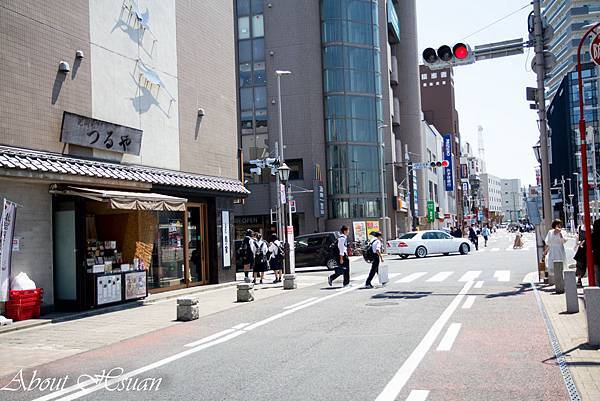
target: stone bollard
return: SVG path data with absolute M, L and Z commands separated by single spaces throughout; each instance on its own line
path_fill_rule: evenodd
M 564 270 L 564 284 L 566 303 L 566 307 L 567 313 L 578 313 L 579 309 L 578 296 L 576 278 L 576 271 L 571 269 Z
M 564 293 L 564 280 L 563 276 L 564 262 L 562 261 L 554 261 L 553 264 L 554 269 L 555 291 L 558 295 Z
M 177 298 L 177 321 L 188 321 L 195 320 L 199 318 L 199 302 L 197 298 L 187 297 Z
M 595 346 L 600 346 L 600 287 L 588 287 L 584 289 L 584 294 L 588 333 L 588 344 Z
M 297 288 L 295 274 L 285 274 L 283 275 L 284 279 L 283 286 L 284 290 L 295 289 Z
M 250 283 L 241 283 L 237 285 L 237 302 L 249 302 L 254 301 L 254 284 Z

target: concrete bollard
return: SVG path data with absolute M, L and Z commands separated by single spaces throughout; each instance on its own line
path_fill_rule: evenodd
M 186 297 L 182 297 L 177 299 L 177 321 L 188 321 L 195 320 L 199 318 L 199 302 L 197 298 Z
M 254 301 L 254 284 L 250 283 L 241 283 L 237 285 L 237 302 L 249 302 Z
M 588 344 L 595 346 L 600 346 L 600 287 L 588 287 L 584 289 L 584 294 L 588 334 Z
M 554 269 L 555 291 L 558 295 L 564 293 L 564 280 L 563 276 L 564 262 L 562 261 L 554 261 L 553 264 Z
M 297 288 L 295 274 L 285 274 L 283 275 L 284 279 L 283 286 L 284 290 L 295 289 Z
M 576 278 L 576 271 L 571 269 L 564 270 L 564 284 L 566 303 L 566 307 L 567 313 L 578 313 L 579 309 L 578 296 Z

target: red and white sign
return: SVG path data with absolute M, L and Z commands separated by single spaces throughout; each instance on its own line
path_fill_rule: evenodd
M 598 35 L 591 41 L 590 48 L 590 54 L 592 59 L 596 65 L 600 65 L 600 35 Z

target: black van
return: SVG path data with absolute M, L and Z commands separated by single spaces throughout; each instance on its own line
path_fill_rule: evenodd
M 295 238 L 295 264 L 297 267 L 316 266 L 326 266 L 329 270 L 333 270 L 337 266 L 339 258 L 337 248 L 337 241 L 340 235 L 340 232 L 324 232 L 314 234 L 302 235 Z

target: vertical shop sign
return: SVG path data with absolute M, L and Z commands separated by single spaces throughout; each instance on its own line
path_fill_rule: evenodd
M 231 260 L 230 237 L 230 226 L 229 211 L 222 211 L 222 232 L 223 254 L 223 267 L 227 268 L 231 266 Z
M 435 205 L 434 201 L 428 201 L 427 204 L 427 221 L 429 222 L 433 222 L 435 219 Z
M 314 216 L 317 218 L 321 218 L 325 216 L 325 194 L 323 182 L 319 180 L 315 180 L 313 183 L 314 210 Z
M 444 147 L 443 151 L 444 155 L 444 160 L 448 162 L 448 167 L 444 167 L 444 176 L 445 188 L 448 193 L 454 191 L 453 174 L 452 151 L 452 134 L 443 134 L 443 143 Z
M 11 262 L 15 221 L 16 215 L 16 204 L 5 199 L 3 199 L 0 220 L 0 302 L 4 302 L 8 301 L 8 293 L 10 288 Z

